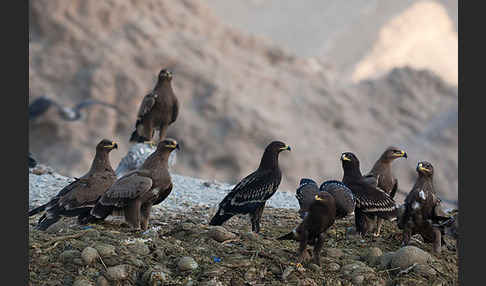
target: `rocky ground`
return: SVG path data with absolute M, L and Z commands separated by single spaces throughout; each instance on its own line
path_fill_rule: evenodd
M 295 209 L 287 209 L 266 207 L 262 220 L 263 232 L 259 235 L 252 234 L 248 217 L 234 217 L 222 227 L 208 227 L 208 221 L 213 210 L 209 207 L 194 206 L 183 212 L 159 208 L 153 211 L 149 231 L 142 233 L 129 232 L 125 223 L 119 217 L 113 217 L 100 225 L 79 226 L 74 219 L 65 218 L 44 232 L 32 230 L 39 216 L 31 217 L 29 221 L 29 265 L 30 285 L 230 285 L 458 285 L 458 255 L 455 249 L 455 241 L 447 238 L 450 247 L 443 247 L 442 255 L 431 255 L 431 245 L 422 243 L 420 238 L 413 240 L 413 246 L 401 248 L 397 226 L 392 223 L 385 224 L 381 237 L 363 240 L 352 233 L 353 217 L 338 221 L 329 231 L 321 257 L 322 266 L 318 266 L 307 262 L 300 267 L 295 266 L 297 243 L 292 241 L 277 241 L 277 237 L 286 233 L 298 224 L 299 218 Z
M 29 218 L 29 285 L 266 285 L 458 285 L 458 256 L 454 240 L 446 238 L 447 244 L 440 255 L 430 255 L 431 245 L 423 243 L 420 237 L 412 240 L 412 246 L 401 248 L 399 231 L 395 223 L 386 222 L 381 237 L 362 239 L 353 233 L 354 220 L 352 216 L 337 222 L 329 231 L 321 257 L 322 267 L 305 262 L 301 268 L 295 265 L 297 243 L 292 241 L 277 241 L 277 237 L 287 233 L 301 221 L 297 214 L 298 203 L 293 193 L 278 191 L 268 202 L 262 218 L 262 232 L 258 235 L 252 234 L 249 220 L 246 216 L 234 217 L 222 227 L 209 227 L 208 222 L 216 210 L 217 204 L 233 185 L 208 181 L 172 174 L 174 190 L 165 201 L 153 208 L 149 230 L 145 232 L 130 232 L 122 217 L 110 216 L 104 223 L 85 226 L 79 226 L 74 218 L 64 218 L 43 232 L 34 229 L 40 214 Z M 45 203 L 63 187 L 74 179 L 57 174 L 51 167 L 40 164 L 29 171 L 29 208 Z M 140 163 L 149 153 L 137 151 L 128 154 L 122 162 L 127 162 L 131 154 L 145 154 L 135 160 Z

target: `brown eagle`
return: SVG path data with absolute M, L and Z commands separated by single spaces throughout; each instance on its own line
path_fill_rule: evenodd
M 126 221 L 135 230 L 146 230 L 148 226 L 150 213 L 152 206 L 161 203 L 170 193 L 173 187 L 170 174 L 168 170 L 168 159 L 171 152 L 176 149 L 179 149 L 179 145 L 174 139 L 166 139 L 158 143 L 157 148 L 145 161 L 141 167 L 122 176 L 103 194 L 91 211 L 89 216 L 81 223 L 89 223 L 104 219 L 115 210 L 123 212 Z
M 45 230 L 51 225 L 58 221 L 63 216 L 78 216 L 78 220 L 82 220 L 89 212 L 99 198 L 116 180 L 116 176 L 114 171 L 111 166 L 109 159 L 109 154 L 111 150 L 118 148 L 118 146 L 115 142 L 105 139 L 97 144 L 95 157 L 88 172 L 65 187 L 47 203 L 28 212 L 29 216 L 31 216 L 45 210 L 47 211 L 39 220 L 36 229 Z
M 443 236 L 444 232 L 443 222 L 450 221 L 451 217 L 442 210 L 440 203 L 440 199 L 436 195 L 433 183 L 433 179 L 434 167 L 428 162 L 424 161 L 418 163 L 417 168 L 418 177 L 412 189 L 405 199 L 405 209 L 403 214 L 398 221 L 398 227 L 403 230 L 403 239 L 402 244 L 406 245 L 409 243 L 411 236 L 418 233 L 422 236 L 425 242 L 433 244 L 433 251 L 437 253 L 441 253 L 441 246 L 444 242 Z
M 157 82 L 152 92 L 146 95 L 143 99 L 140 105 L 135 126 L 135 130 L 132 134 L 129 141 L 132 142 L 148 142 L 153 143 L 153 138 L 155 130 L 159 130 L 159 141 L 165 139 L 167 133 L 167 129 L 169 125 L 176 121 L 179 111 L 179 105 L 178 100 L 174 93 L 171 85 L 172 73 L 166 69 L 162 69 L 159 74 Z
M 385 193 L 389 194 L 393 199 L 398 189 L 398 181 L 392 172 L 391 165 L 394 160 L 398 158 L 408 158 L 407 153 L 404 151 L 396 147 L 391 146 L 386 149 L 375 163 L 373 167 L 369 173 L 364 176 L 366 177 L 375 180 L 374 184 L 379 188 L 383 190 Z M 375 218 L 377 223 L 376 233 L 373 235 L 378 236 L 380 235 L 381 227 L 383 222 L 383 218 Z

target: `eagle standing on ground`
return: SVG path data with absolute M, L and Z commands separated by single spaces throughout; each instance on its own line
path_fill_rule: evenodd
M 313 263 L 320 265 L 320 252 L 323 246 L 325 233 L 334 223 L 336 216 L 336 204 L 333 196 L 327 192 L 320 192 L 314 196 L 313 199 L 309 206 L 308 213 L 303 220 L 292 233 L 296 240 L 300 242 L 298 250 L 298 256 L 297 263 L 301 263 L 308 258 L 306 248 L 308 244 L 314 246 L 313 255 Z M 279 240 L 287 238 L 281 237 Z
M 296 191 L 296 195 L 300 208 L 298 212 L 300 217 L 304 220 L 307 215 L 311 205 L 315 200 L 315 196 L 323 192 L 329 193 L 333 196 L 335 204 L 335 219 L 341 219 L 353 213 L 355 208 L 355 199 L 350 189 L 342 182 L 335 180 L 324 181 L 318 189 L 317 184 L 314 180 L 307 178 L 302 178 L 299 186 Z M 295 240 L 299 241 L 297 231 L 297 227 L 289 233 L 276 239 L 278 240 Z
M 272 141 L 266 148 L 264 152 L 258 169 L 240 181 L 226 196 L 220 203 L 218 211 L 210 221 L 209 225 L 221 225 L 233 216 L 237 214 L 250 214 L 252 226 L 252 231 L 258 233 L 260 230 L 260 221 L 266 201 L 276 192 L 281 181 L 282 175 L 278 165 L 278 157 L 280 152 L 286 150 L 290 151 L 291 147 L 281 141 Z
M 159 142 L 166 137 L 168 126 L 177 120 L 179 109 L 179 104 L 171 85 L 172 73 L 166 69 L 162 69 L 159 74 L 157 82 L 152 92 L 146 95 L 143 99 L 140 105 L 135 126 L 135 130 L 132 134 L 129 141 L 132 142 L 141 142 L 139 143 L 149 142 L 153 143 L 153 138 L 155 130 L 159 130 Z
M 47 203 L 28 212 L 29 216 L 31 216 L 45 210 L 47 211 L 39 220 L 36 229 L 45 230 L 51 225 L 57 222 L 63 216 L 77 216 L 80 221 L 85 215 L 89 214 L 89 210 L 94 206 L 98 198 L 115 182 L 116 178 L 115 173 L 111 166 L 109 159 L 109 154 L 111 150 L 118 148 L 118 146 L 115 142 L 104 139 L 96 145 L 96 153 L 90 169 L 87 173 L 65 187 Z
M 342 182 L 352 191 L 356 199 L 355 218 L 356 230 L 363 236 L 369 231 L 372 226 L 370 223 L 370 218 L 376 217 L 386 219 L 396 218 L 397 212 L 397 208 L 394 200 L 380 188 L 368 182 L 361 174 L 358 158 L 351 152 L 346 152 L 341 155 L 342 166 L 344 173 Z
M 355 207 L 355 199 L 350 189 L 343 183 L 336 180 L 329 180 L 322 183 L 319 188 L 314 180 L 306 178 L 302 178 L 299 186 L 296 191 L 296 197 L 300 205 L 299 214 L 302 219 L 304 219 L 308 212 L 310 204 L 315 200 L 315 195 L 321 192 L 328 192 L 334 197 L 336 205 L 336 218 L 340 219 L 345 217 L 353 212 Z
M 398 158 L 408 158 L 407 153 L 404 151 L 396 147 L 390 146 L 384 151 L 380 157 L 375 163 L 372 169 L 365 177 L 376 180 L 376 186 L 384 191 L 393 199 L 398 189 L 398 180 L 393 174 L 391 169 L 391 165 L 394 160 Z M 379 218 L 375 218 L 377 225 L 377 230 L 375 234 L 377 236 L 379 236 L 381 229 L 383 219 Z
M 166 139 L 158 143 L 156 151 L 150 155 L 139 169 L 129 172 L 118 179 L 102 196 L 91 211 L 89 216 L 80 223 L 88 223 L 103 220 L 115 210 L 119 211 L 123 211 L 126 222 L 135 230 L 147 230 L 148 226 L 150 213 L 152 206 L 161 203 L 170 193 L 173 187 L 170 174 L 168 170 L 168 159 L 171 152 L 179 147 L 178 143 L 172 139 Z
M 425 242 L 433 244 L 433 251 L 437 253 L 441 253 L 441 243 L 444 243 L 443 237 L 444 233 L 444 228 L 439 226 L 442 222 L 449 221 L 451 217 L 442 210 L 440 204 L 440 200 L 436 195 L 433 183 L 433 176 L 434 170 L 432 165 L 428 162 L 418 162 L 417 169 L 418 177 L 412 189 L 405 199 L 405 210 L 403 216 L 401 216 L 398 222 L 399 229 L 403 229 L 403 239 L 402 244 L 407 246 L 412 235 L 419 233 L 423 238 Z

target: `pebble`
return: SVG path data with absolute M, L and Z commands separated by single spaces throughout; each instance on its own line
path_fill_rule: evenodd
M 298 285 L 301 286 L 318 286 L 318 285 L 313 279 L 309 278 L 304 278 L 306 279 L 300 280 Z
M 427 264 L 427 262 L 432 260 L 432 256 L 425 251 L 417 247 L 413 246 L 405 246 L 396 251 L 392 258 L 391 257 L 390 267 L 395 268 L 399 267 L 403 270 L 415 263 L 420 264 Z
M 419 275 L 421 275 L 425 277 L 432 277 L 436 275 L 437 273 L 433 268 L 427 265 L 422 264 L 418 264 L 413 268 L 413 272 Z
M 244 279 L 248 282 L 249 282 L 253 281 L 257 279 L 257 269 L 253 267 L 247 269 L 244 275 Z
M 396 252 L 386 252 L 388 253 L 384 253 L 380 258 L 380 264 L 378 268 L 381 269 L 387 269 L 389 267 L 391 260 L 395 253 Z
M 241 235 L 243 239 L 251 241 L 257 241 L 259 239 L 258 234 L 255 233 L 251 231 L 247 231 L 249 232 L 245 232 Z
M 144 242 L 140 241 L 135 241 L 134 243 L 129 245 L 129 250 L 134 253 L 140 255 L 147 255 L 150 253 L 150 249 L 149 248 Z
M 327 270 L 332 271 L 339 271 L 341 267 L 339 264 L 335 263 L 331 263 L 327 265 Z
M 99 276 L 96 282 L 96 286 L 108 286 L 110 285 L 108 280 L 103 276 Z
M 363 258 L 368 264 L 373 266 L 378 264 L 379 262 L 380 264 L 380 259 L 383 254 L 383 253 L 380 248 L 374 247 L 370 247 L 366 252 Z
M 315 272 L 319 272 L 321 271 L 321 267 L 316 264 L 312 263 L 309 265 L 309 268 Z
M 66 250 L 60 254 L 60 260 L 65 263 L 72 262 L 75 258 L 79 258 L 81 255 L 81 253 L 77 250 Z
M 191 257 L 189 257 L 185 256 L 187 257 L 182 257 L 179 261 L 177 265 L 178 269 L 181 271 L 193 270 L 198 268 L 198 263 Z
M 208 233 L 209 236 L 213 239 L 219 242 L 222 242 L 230 239 L 234 239 L 236 236 L 235 234 L 229 231 L 225 228 L 221 226 L 213 226 L 215 227 L 211 227 Z
M 164 283 L 168 281 L 169 275 L 165 272 L 161 270 L 159 270 L 150 268 L 143 274 L 142 279 L 144 281 L 149 285 L 164 285 Z
M 77 278 L 72 285 L 73 286 L 94 286 L 94 284 L 85 278 L 83 277 L 79 277 L 81 278 Z
M 81 257 L 85 264 L 89 265 L 95 261 L 96 261 L 99 255 L 97 250 L 95 248 L 89 247 L 87 247 L 82 251 L 81 256 Z
M 364 281 L 365 277 L 362 275 L 357 275 L 353 277 L 352 280 L 353 284 L 358 285 L 362 284 Z
M 114 256 L 116 255 L 115 248 L 114 246 L 108 244 L 98 243 L 94 245 L 94 248 L 98 251 L 99 255 L 103 258 Z
M 126 279 L 129 277 L 128 270 L 129 272 L 130 267 L 129 265 L 121 264 L 123 265 L 119 265 L 107 268 L 107 275 L 110 280 L 114 281 L 118 281 Z
M 342 250 L 338 248 L 325 248 L 324 251 L 323 251 L 326 256 L 334 258 L 339 258 L 343 256 L 344 254 Z

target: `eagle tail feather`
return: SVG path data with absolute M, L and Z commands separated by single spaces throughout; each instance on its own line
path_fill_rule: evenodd
M 33 209 L 28 212 L 29 217 L 38 213 L 45 210 L 48 204 L 49 203 L 42 205 Z

